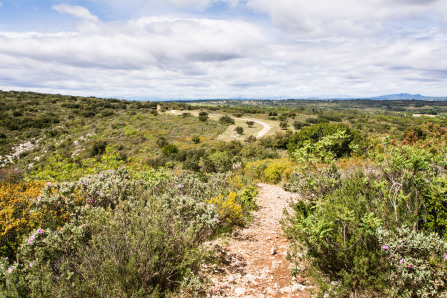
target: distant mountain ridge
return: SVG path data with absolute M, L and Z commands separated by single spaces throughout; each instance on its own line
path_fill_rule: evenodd
M 398 93 L 400 94 L 395 94 L 383 95 L 375 97 L 370 98 L 372 99 L 383 100 L 396 100 L 403 99 L 407 100 L 412 99 L 420 99 L 422 100 L 431 99 L 435 97 L 430 97 L 424 96 L 420 94 Z

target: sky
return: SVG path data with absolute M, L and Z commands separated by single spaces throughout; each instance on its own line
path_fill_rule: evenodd
M 239 0 L 70 0 L 63 1 L 43 0 L 0 0 L 0 90 L 13 90 L 100 97 L 139 98 L 150 100 L 171 99 L 351 97 L 366 97 L 403 92 L 431 96 L 447 96 L 447 1 L 443 0 Z

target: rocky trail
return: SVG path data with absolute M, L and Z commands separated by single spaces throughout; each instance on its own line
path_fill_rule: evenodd
M 216 244 L 216 248 L 222 261 L 220 265 L 205 268 L 213 284 L 208 297 L 310 297 L 309 291 L 312 287 L 307 279 L 300 277 L 292 277 L 290 271 L 292 264 L 286 258 L 289 246 L 283 233 L 279 222 L 283 216 L 283 210 L 288 204 L 290 198 L 294 199 L 297 195 L 285 191 L 277 186 L 265 184 L 259 184 L 258 204 L 260 209 L 254 214 L 254 220 L 245 228 L 235 231 L 227 243 L 220 245 Z

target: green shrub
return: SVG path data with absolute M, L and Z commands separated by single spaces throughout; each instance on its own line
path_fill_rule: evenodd
M 447 293 L 445 287 L 447 280 L 444 270 L 447 244 L 441 237 L 445 237 L 444 205 L 445 197 L 445 163 L 441 161 L 444 157 L 431 155 L 427 150 L 404 146 L 399 148 L 389 147 L 386 155 L 375 156 L 375 164 L 368 168 L 349 169 L 343 174 L 334 165 L 317 167 L 293 175 L 292 182 L 284 185 L 286 189 L 298 191 L 304 200 L 294 204 L 296 215 L 289 217 L 289 224 L 286 229 L 289 236 L 294 239 L 295 248 L 306 251 L 306 256 L 313 266 L 333 280 L 339 281 L 336 291 L 341 295 L 365 295 L 416 296 L 441 296 Z M 404 258 L 402 263 L 397 262 Z
M 0 259 L 0 295 L 4 297 L 31 296 L 68 296 L 72 297 L 97 296 L 163 296 L 175 293 L 179 287 L 188 288 L 191 281 L 198 280 L 197 273 L 204 257 L 198 246 L 213 234 L 218 227 L 240 222 L 255 203 L 253 188 L 241 191 L 239 183 L 235 183 L 228 174 L 200 175 L 183 172 L 178 176 L 170 177 L 165 172 L 151 171 L 133 173 L 134 181 L 124 168 L 117 172 L 108 172 L 81 179 L 78 183 L 48 184 L 41 199 L 36 202 L 34 212 L 58 212 L 62 208 L 62 215 L 68 213 L 67 221 L 55 223 L 47 219 L 42 222 L 42 228 L 33 231 L 24 241 L 15 260 Z M 236 211 L 237 221 L 231 222 L 219 220 L 219 207 L 205 202 L 219 193 L 233 199 L 235 193 L 242 193 L 245 208 Z M 242 204 L 237 200 L 233 200 L 236 206 Z M 202 289 L 196 287 L 194 293 Z
M 297 130 L 301 129 L 306 126 L 310 126 L 308 125 L 310 124 L 298 121 L 294 121 L 293 124 L 294 128 Z
M 244 131 L 242 127 L 240 126 L 238 126 L 234 129 L 238 134 L 242 135 Z
M 247 163 L 244 169 L 246 175 L 253 178 L 264 182 L 277 184 L 279 182 L 283 179 L 285 179 L 289 176 L 292 171 L 293 166 L 291 160 L 284 158 L 282 159 L 271 159 L 259 160 Z
M 283 129 L 284 130 L 288 128 L 288 122 L 286 121 L 281 121 L 280 124 L 281 129 Z
M 327 124 L 323 123 L 309 127 L 305 127 L 299 132 L 295 133 L 291 136 L 287 145 L 289 152 L 293 152 L 297 149 L 299 149 L 307 145 L 313 145 L 319 142 L 319 145 L 326 147 L 324 151 L 331 152 L 337 158 L 348 155 L 352 152 L 354 145 L 359 146 L 364 146 L 364 141 L 362 141 L 359 133 L 348 126 L 344 124 Z M 329 142 L 328 136 L 333 136 L 344 131 L 344 136 L 338 140 L 332 138 L 331 144 L 322 144 L 327 142 L 322 141 L 324 137 Z
M 162 151 L 165 155 L 169 157 L 169 156 L 173 154 L 178 153 L 178 147 L 176 145 L 172 144 L 168 144 L 168 145 L 163 146 Z
M 195 144 L 201 143 L 200 142 L 200 137 L 196 135 L 195 134 L 192 138 L 192 142 Z
M 159 148 L 163 148 L 165 146 L 169 144 L 167 140 L 164 136 L 160 136 L 158 137 L 156 142 Z
M 233 124 L 235 123 L 234 119 L 227 115 L 226 115 L 219 117 L 219 122 L 222 124 L 228 125 Z
M 96 141 L 91 145 L 89 153 L 90 157 L 95 157 L 104 154 L 106 149 L 107 143 L 106 141 Z
M 389 272 L 386 282 L 387 287 L 385 293 L 390 296 L 399 297 L 440 297 L 447 294 L 447 277 L 445 273 L 447 268 L 447 243 L 434 233 L 418 233 L 408 227 L 405 226 L 394 232 L 383 230 L 378 230 L 378 236 L 379 240 L 382 245 L 383 257 L 388 263 Z

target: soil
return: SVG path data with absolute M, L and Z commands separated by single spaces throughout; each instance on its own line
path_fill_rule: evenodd
M 277 185 L 259 184 L 258 204 L 259 208 L 254 215 L 253 221 L 247 226 L 234 232 L 226 244 L 214 244 L 222 263 L 218 266 L 204 266 L 212 283 L 208 297 L 310 297 L 309 290 L 313 287 L 306 278 L 298 276 L 294 277 L 291 274 L 292 263 L 286 259 L 289 247 L 281 228 L 280 221 L 283 216 L 283 211 L 288 205 L 291 199 L 297 199 L 297 195 L 285 191 Z

